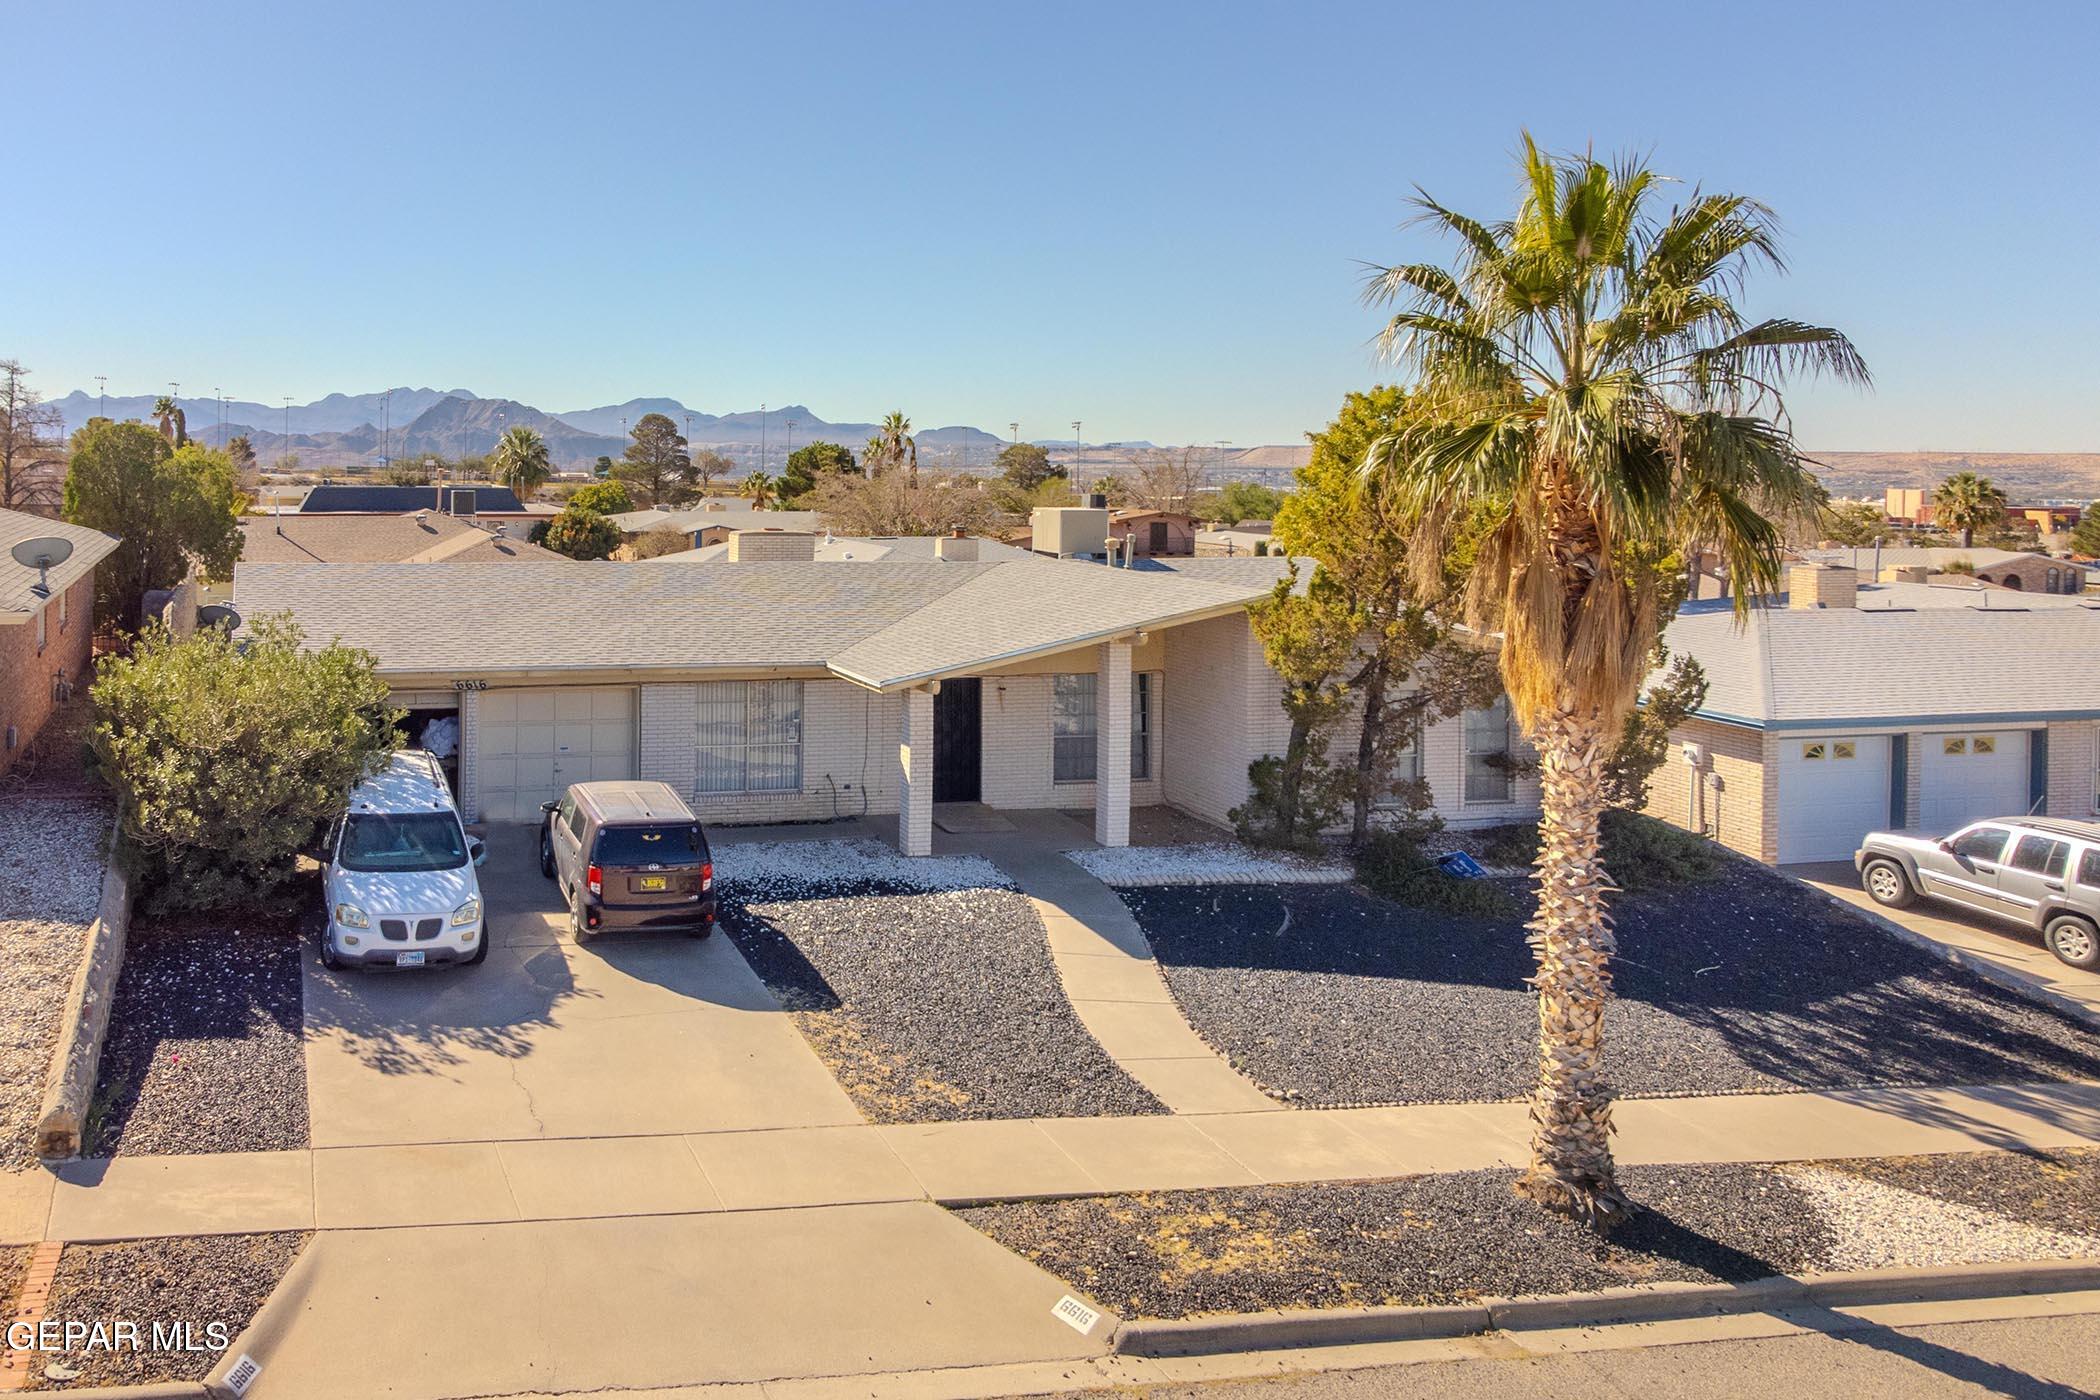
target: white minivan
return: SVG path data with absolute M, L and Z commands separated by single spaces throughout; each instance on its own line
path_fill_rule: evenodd
M 476 869 L 487 857 L 483 841 L 468 837 L 437 759 L 426 751 L 408 749 L 391 755 L 385 768 L 355 788 L 344 814 L 332 824 L 323 851 L 325 919 L 318 948 L 323 965 L 417 967 L 447 963 L 479 964 L 487 956 L 488 940 Z

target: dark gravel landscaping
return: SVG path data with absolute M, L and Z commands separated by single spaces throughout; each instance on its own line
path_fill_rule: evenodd
M 58 1387 L 38 1368 L 32 1371 L 31 1389 L 201 1381 L 220 1358 L 213 1345 L 227 1345 L 237 1338 L 310 1238 L 304 1231 L 261 1234 L 157 1239 L 96 1245 L 68 1245 L 59 1259 L 46 1319 L 101 1323 L 133 1322 L 145 1346 L 48 1354 L 43 1359 L 79 1372 Z M 184 1324 L 197 1349 L 152 1348 L 152 1326 L 171 1330 Z M 217 1336 L 209 1330 L 215 1323 L 223 1329 Z
M 202 916 L 182 920 L 139 918 L 132 925 L 112 1011 L 91 1118 L 89 1152 L 95 1156 L 302 1149 L 310 1143 L 302 1029 L 300 917 L 251 914 L 236 917 Z
M 2100 1078 L 2100 1033 L 1899 942 L 1783 877 L 1731 860 L 1713 878 L 1620 895 L 1614 905 L 1620 952 L 1608 1032 L 1613 1079 L 1626 1095 L 1698 1094 L 1888 1084 L 1969 1083 Z M 1343 886 L 1197 886 L 1122 890 L 1151 943 L 1185 1015 L 1209 1042 L 1277 1097 L 1320 1105 L 1516 1099 L 1527 1093 L 1535 1075 L 1536 1004 L 1523 982 L 1534 968 L 1522 925 L 1531 901 L 1520 881 L 1506 882 L 1525 913 L 1496 919 L 1423 912 Z
M 957 1212 L 974 1226 L 1125 1317 L 1165 1318 L 1271 1309 L 1437 1305 L 1494 1297 L 1548 1296 L 1654 1282 L 1743 1282 L 1776 1274 L 1861 1267 L 1854 1233 L 1870 1216 L 1831 1208 L 1832 1190 L 1806 1191 L 1801 1181 L 1858 1183 L 1892 1164 L 1835 1162 L 1808 1168 L 1735 1165 L 1633 1167 L 1621 1177 L 1641 1211 L 1606 1240 L 1513 1194 L 1513 1171 L 1455 1173 L 1389 1181 L 1179 1192 L 1002 1204 Z M 2016 1188 L 2003 1194 L 1993 1215 L 1970 1218 L 1878 1221 L 1877 1265 L 2086 1254 L 2100 1241 L 2065 1236 L 2051 1200 L 2022 1197 Z M 2034 1164 L 2014 1154 L 1981 1153 L 1901 1160 L 1905 1190 L 1935 1196 L 1976 1180 L 2017 1182 Z M 2090 1194 L 2100 1163 L 2092 1154 L 2055 1154 L 2055 1165 Z M 1862 1186 L 1866 1207 L 1879 1206 L 1887 1192 Z
M 1024 897 L 1010 889 L 982 887 L 930 892 L 875 885 L 783 896 L 753 893 L 723 901 L 723 927 L 798 1024 L 861 1111 L 877 1123 L 1159 1113 L 1164 1107 L 1108 1057 L 1076 1018 L 1049 957 L 1042 924 Z

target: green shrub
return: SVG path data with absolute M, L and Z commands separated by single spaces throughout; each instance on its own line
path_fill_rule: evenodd
M 1249 766 L 1250 790 L 1248 802 L 1227 812 L 1241 841 L 1257 847 L 1313 854 L 1322 850 L 1321 833 L 1339 824 L 1343 806 L 1340 778 L 1325 755 L 1310 747 L 1303 757 L 1302 769 L 1293 785 L 1286 758 L 1269 754 Z
M 1398 903 L 1444 913 L 1485 917 L 1505 917 L 1518 912 L 1516 903 L 1501 885 L 1492 880 L 1464 879 L 1446 874 L 1427 856 L 1413 832 L 1381 831 L 1372 833 L 1355 855 L 1357 878 L 1375 894 Z
M 1613 809 L 1605 811 L 1603 822 L 1603 856 L 1607 870 L 1620 889 L 1635 891 L 1710 878 L 1721 868 L 1726 858 L 1713 842 L 1704 837 L 1635 812 Z
M 217 908 L 279 895 L 296 876 L 296 858 L 343 807 L 350 788 L 375 770 L 398 741 L 395 712 L 369 653 L 339 645 L 304 651 L 301 632 L 286 618 L 263 618 L 239 644 L 212 628 L 178 641 L 160 626 L 149 627 L 128 656 L 106 658 L 91 692 L 94 717 L 88 741 L 99 773 L 116 791 L 122 854 L 141 897 L 154 907 L 172 910 Z
M 571 505 L 550 521 L 540 542 L 548 549 L 577 560 L 605 560 L 620 546 L 622 539 L 619 527 L 606 516 Z

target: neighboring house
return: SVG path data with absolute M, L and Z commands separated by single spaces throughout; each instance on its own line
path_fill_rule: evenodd
M 253 516 L 242 519 L 243 546 L 239 559 L 252 563 L 303 562 L 347 563 L 352 562 L 553 562 L 564 557 L 527 541 L 524 524 L 506 522 L 491 529 L 458 517 L 420 511 L 412 515 L 311 515 Z
M 11 510 L 0 509 L 0 771 L 4 771 L 39 733 L 59 700 L 89 679 L 95 616 L 94 567 L 118 547 L 120 540 L 93 530 Z M 39 595 L 39 571 L 15 562 L 10 553 L 18 543 L 45 538 L 63 538 L 73 545 L 70 556 L 47 572 L 48 596 Z
M 1704 706 L 1672 735 L 1677 744 L 1652 783 L 1647 812 L 1771 863 L 1849 859 L 1861 836 L 1873 829 L 1916 828 L 1943 834 L 1977 818 L 2035 813 L 2090 820 L 2100 809 L 2100 605 L 2067 595 L 2015 595 L 1995 586 L 1861 582 L 1848 566 L 1798 565 L 1789 571 L 1789 592 L 1739 626 L 1727 600 L 1688 603 L 1666 632 L 1666 646 L 1700 661 L 1710 686 Z
M 569 782 L 606 778 L 662 779 L 687 796 L 709 823 L 750 823 L 898 814 L 903 850 L 929 851 L 935 803 L 981 803 L 994 809 L 1094 809 L 1097 840 L 1124 845 L 1132 805 L 1169 804 L 1220 824 L 1249 796 L 1248 766 L 1285 745 L 1281 687 L 1249 625 L 1247 605 L 1269 595 L 1289 561 L 1196 559 L 1128 568 L 1038 557 L 897 559 L 875 569 L 816 559 L 814 535 L 744 531 L 719 559 L 668 568 L 649 563 L 546 564 L 529 593 L 495 565 L 238 565 L 235 603 L 249 616 L 289 611 L 312 639 L 335 638 L 371 650 L 412 725 L 456 714 L 461 732 L 460 802 L 471 820 L 527 823 Z M 1424 777 L 1445 821 L 1463 827 L 1535 816 L 1537 783 L 1508 764 L 1519 752 L 1503 705 L 1430 727 L 1406 758 L 1403 775 Z M 402 607 L 410 595 L 443 600 L 418 614 Z
M 1133 509 L 1112 511 L 1109 520 L 1109 534 L 1120 552 L 1125 549 L 1134 557 L 1184 557 L 1194 555 L 1199 523 L 1194 516 L 1179 512 Z M 1034 529 L 1026 528 L 1003 536 L 1006 543 L 1024 551 L 1033 549 Z M 1133 541 L 1125 547 L 1125 539 Z
M 666 511 L 654 508 L 608 516 L 629 539 L 657 529 L 673 529 L 687 537 L 690 549 L 723 543 L 733 532 L 751 530 L 813 531 L 820 526 L 815 512 L 780 510 L 759 511 L 710 501 L 692 509 Z
M 1193 552 L 1201 556 L 1228 556 L 1267 554 L 1273 546 L 1269 522 L 1245 522 L 1237 526 L 1201 530 L 1194 535 Z
M 1798 552 L 1804 562 L 1842 565 L 1854 569 L 1862 579 L 1889 578 L 1892 571 L 1922 568 L 1934 574 L 1946 573 L 1953 564 L 1964 563 L 1973 568 L 1974 578 L 2006 588 L 2032 592 L 2076 594 L 2083 590 L 2083 574 L 2068 562 L 2033 553 L 1978 547 L 1863 547 L 1853 548 L 1808 549 Z
M 310 489 L 299 505 L 300 514 L 335 513 L 369 513 L 400 514 L 429 509 L 448 515 L 531 514 L 511 489 L 491 484 L 461 484 L 453 485 L 410 486 L 321 484 Z

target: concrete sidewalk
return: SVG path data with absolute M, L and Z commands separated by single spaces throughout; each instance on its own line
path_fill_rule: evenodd
M 840 1126 L 618 1137 L 395 1145 L 274 1153 L 117 1158 L 0 1178 L 0 1216 L 10 1242 L 45 1238 L 74 1241 L 302 1228 L 338 1230 L 733 1213 L 874 1202 L 954 1202 L 1400 1176 L 1518 1165 L 1529 1155 L 1524 1104 L 1471 1104 L 1135 1117 Z M 1623 1164 L 1789 1160 L 2071 1146 L 2100 1142 L 2100 1084 L 2038 1084 L 1623 1100 L 1616 1107 L 1618 1158 Z

